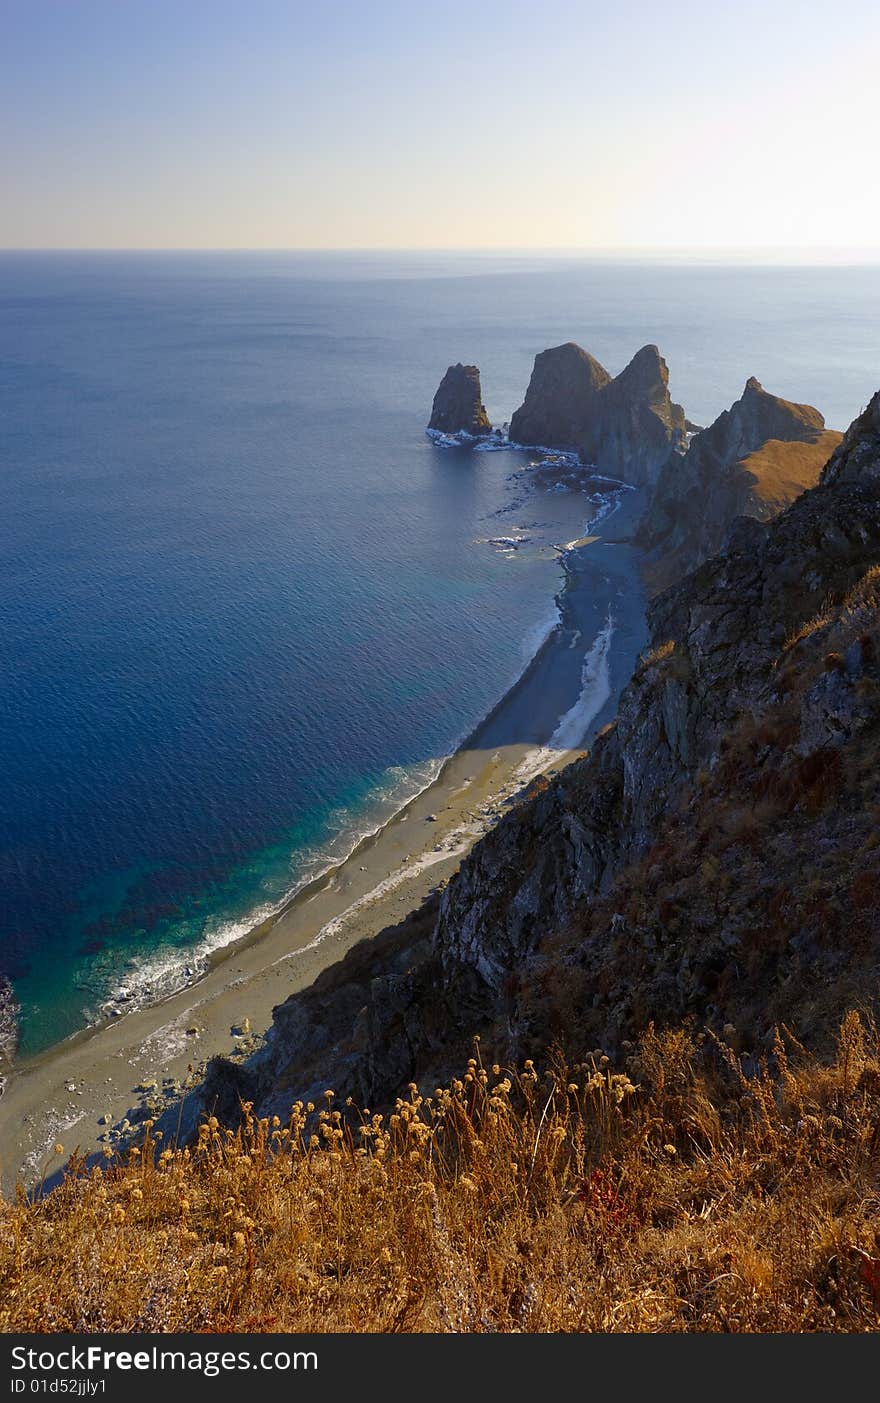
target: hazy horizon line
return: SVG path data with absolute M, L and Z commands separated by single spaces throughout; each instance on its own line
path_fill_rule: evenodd
M 716 262 L 726 259 L 745 261 L 795 262 L 807 265 L 845 262 L 880 263 L 880 245 L 724 245 L 702 246 L 672 245 L 429 245 L 154 245 L 0 245 L 0 254 L 43 255 L 58 254 L 237 254 L 337 256 L 349 255 L 492 256 L 525 256 L 634 259 L 651 258 Z

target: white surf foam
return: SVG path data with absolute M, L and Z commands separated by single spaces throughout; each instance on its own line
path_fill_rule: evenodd
M 562 614 L 558 603 L 555 599 L 546 616 L 529 628 L 523 638 L 521 646 L 521 658 L 524 663 L 529 665 L 562 621 Z
M 125 974 L 118 976 L 101 1001 L 97 1014 L 89 1017 L 90 1022 L 109 1017 L 117 1017 L 158 1002 L 195 983 L 206 974 L 212 956 L 249 933 L 264 921 L 279 914 L 310 883 L 327 875 L 349 858 L 363 840 L 377 835 L 388 822 L 434 782 L 447 757 L 440 757 L 409 768 L 393 766 L 373 794 L 373 813 L 379 808 L 381 817 L 371 825 L 343 824 L 340 833 L 315 850 L 302 864 L 301 875 L 281 899 L 259 905 L 240 918 L 209 921 L 194 946 L 161 950 L 132 959 Z
M 597 509 L 585 524 L 584 535 L 590 535 L 602 521 L 606 520 L 620 508 L 621 502 L 621 493 L 616 491 L 609 493 L 593 493 L 590 498 L 591 503 L 595 504 Z
M 584 661 L 582 672 L 582 689 L 577 701 L 561 718 L 551 738 L 550 747 L 558 751 L 577 748 L 581 745 L 591 722 L 609 699 L 611 691 L 609 653 L 614 630 L 613 619 L 609 612 L 605 625 L 596 638 Z
M 547 745 L 539 747 L 529 754 L 517 769 L 516 777 L 520 785 L 525 785 L 559 761 L 560 753 L 581 748 L 590 725 L 611 696 L 610 661 L 610 648 L 614 630 L 613 616 L 609 613 L 605 624 L 594 641 L 584 660 L 581 676 L 581 690 L 575 703 L 560 719 Z

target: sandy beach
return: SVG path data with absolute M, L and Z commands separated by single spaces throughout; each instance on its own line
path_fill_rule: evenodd
M 283 909 L 217 955 L 203 978 L 158 1003 L 140 1008 L 77 1035 L 14 1066 L 0 1104 L 0 1169 L 4 1193 L 20 1182 L 29 1188 L 52 1176 L 74 1150 L 87 1155 L 117 1142 L 118 1130 L 145 1108 L 172 1107 L 198 1079 L 205 1061 L 217 1054 L 244 1058 L 256 1050 L 278 1004 L 307 985 L 358 942 L 399 921 L 453 874 L 467 851 L 539 773 L 556 771 L 579 754 L 586 735 L 603 723 L 642 643 L 642 601 L 632 549 L 626 544 L 588 536 L 566 552 L 567 585 L 560 599 L 562 619 L 519 681 L 463 747 L 445 762 L 436 780 L 377 832 L 362 841 L 346 860 L 295 895 Z M 616 574 L 620 607 L 613 632 L 596 616 L 596 569 Z M 619 538 L 637 504 L 627 502 L 614 524 Z

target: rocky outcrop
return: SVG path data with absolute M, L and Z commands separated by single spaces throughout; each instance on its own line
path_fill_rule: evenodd
M 653 601 L 650 611 L 651 646 L 622 695 L 617 719 L 598 739 L 590 756 L 535 786 L 472 850 L 441 896 L 438 912 L 427 909 L 330 969 L 314 987 L 281 1005 L 253 1093 L 263 1114 L 322 1081 L 381 1105 L 415 1079 L 439 1078 L 458 1065 L 473 1033 L 481 1033 L 483 1057 L 500 1060 L 538 1054 L 560 1039 L 576 1057 L 597 1046 L 612 1052 L 651 1022 L 676 1024 L 689 1017 L 732 1036 L 756 1059 L 771 1050 L 774 1025 L 783 1019 L 820 1046 L 847 1007 L 875 1005 L 880 987 L 880 854 L 874 821 L 880 802 L 880 455 L 873 419 L 864 417 L 846 436 L 846 475 L 804 493 L 771 523 L 742 519 L 725 549 Z
M 667 365 L 656 346 L 649 345 L 642 348 L 623 371 L 607 386 L 600 399 L 598 413 L 580 447 L 582 459 L 637 485 L 652 484 L 671 451 L 675 457 L 684 448 L 686 419 L 683 408 L 671 401 L 668 386 L 669 377 Z
M 769 521 L 806 489 L 817 484 L 824 465 L 840 441 L 840 434 L 825 429 L 823 416 L 812 406 L 792 403 L 768 393 L 755 378 L 748 379 L 742 397 L 693 439 L 685 456 L 671 455 L 660 472 L 638 536 L 650 557 L 646 573 L 653 588 L 663 587 L 723 548 L 730 527 L 740 515 Z
M 524 402 L 511 418 L 510 437 L 516 443 L 575 451 L 584 463 L 636 484 L 651 483 L 672 450 L 683 447 L 686 420 L 683 409 L 671 401 L 668 388 L 668 369 L 656 346 L 644 346 L 618 376 L 613 379 L 599 362 L 574 342 L 538 354 Z
M 492 427 L 482 401 L 480 374 L 478 367 L 459 363 L 448 367 L 435 395 L 428 429 L 445 434 L 465 433 L 474 436 L 481 436 L 491 432 Z
M 825 467 L 821 480 L 829 485 L 841 482 L 877 477 L 880 473 L 880 390 L 872 398 L 868 406 L 849 428 Z
M 514 413 L 510 422 L 510 437 L 513 442 L 525 445 L 576 451 L 587 434 L 591 418 L 595 414 L 600 392 L 612 381 L 610 375 L 598 361 L 576 343 L 570 342 L 538 353 L 535 358 L 534 366 L 523 404 Z

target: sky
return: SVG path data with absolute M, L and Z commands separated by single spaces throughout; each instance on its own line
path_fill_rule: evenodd
M 0 248 L 481 248 L 813 250 L 880 246 L 877 84 L 880 6 L 873 0 L 529 0 L 121 0 L 0 0 Z

